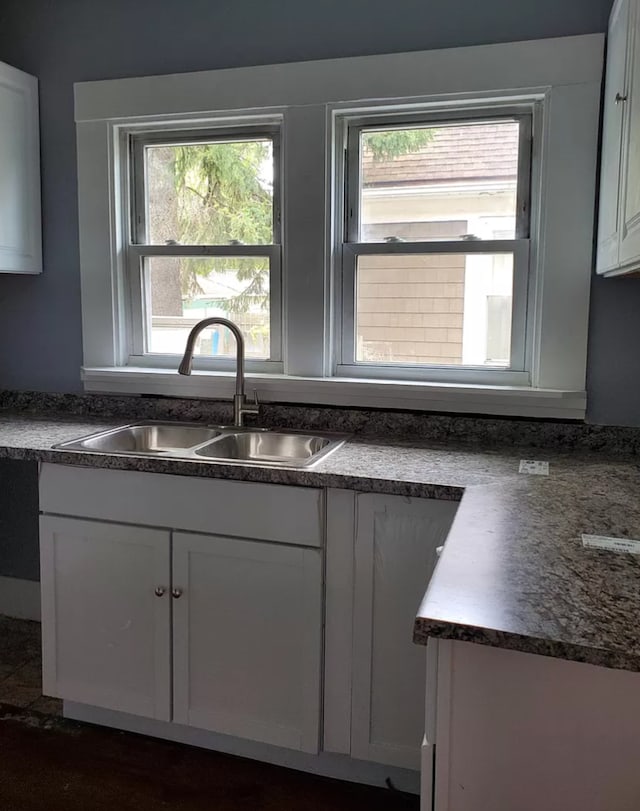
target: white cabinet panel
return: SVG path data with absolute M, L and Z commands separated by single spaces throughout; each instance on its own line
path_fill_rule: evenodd
M 38 91 L 36 78 L 0 62 L 0 272 L 34 274 L 42 271 L 41 242 Z
M 627 100 L 624 102 L 626 117 L 623 139 L 623 169 L 621 233 L 619 263 L 624 265 L 640 258 L 640 11 L 637 0 L 633 0 L 629 14 L 629 54 L 627 86 L 624 92 Z M 611 40 L 609 48 L 623 47 L 622 33 L 618 36 L 619 42 Z
M 48 695 L 161 720 L 170 720 L 170 537 L 168 532 L 65 518 L 42 516 L 40 526 L 43 652 L 43 692 Z M 165 589 L 158 597 L 155 589 Z
M 597 265 L 599 273 L 616 267 L 619 260 L 619 206 L 621 167 L 622 130 L 625 105 L 622 99 L 626 92 L 626 70 L 629 5 L 629 0 L 621 0 L 613 10 L 609 26 L 608 51 L 604 97 L 604 121 L 602 147 L 598 245 L 597 252 Z
M 438 683 L 434 811 L 608 811 L 638 811 L 640 795 L 640 737 L 637 732 L 640 716 L 640 674 L 457 641 L 438 640 Z M 423 799 L 427 808 L 431 793 Z
M 174 721 L 243 738 L 314 753 L 318 751 L 320 713 L 322 626 L 322 560 L 320 550 L 175 532 L 173 542 L 173 588 L 182 593 L 173 602 L 174 674 Z
M 353 687 L 351 752 L 354 757 L 420 770 L 425 716 L 425 648 L 412 644 L 412 633 L 416 613 L 437 560 L 436 548 L 445 542 L 457 507 L 457 502 L 416 499 L 367 494 L 358 496 L 356 510 Z
M 324 500 L 321 489 L 173 475 L 102 469 L 93 469 L 45 463 L 41 466 L 40 483 L 40 508 L 42 512 L 143 525 L 175 528 L 190 531 L 318 547 L 322 545 Z

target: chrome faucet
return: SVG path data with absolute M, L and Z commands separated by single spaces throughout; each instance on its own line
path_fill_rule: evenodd
M 234 413 L 234 427 L 242 427 L 245 413 L 256 415 L 260 412 L 256 393 L 254 403 L 248 403 L 245 394 L 245 344 L 243 336 L 238 326 L 233 322 L 227 319 L 219 317 L 211 317 L 199 321 L 192 329 L 188 337 L 183 358 L 178 368 L 179 375 L 191 375 L 194 348 L 196 339 L 202 330 L 212 325 L 221 325 L 227 327 L 235 337 L 237 350 L 236 357 L 236 391 L 233 399 Z

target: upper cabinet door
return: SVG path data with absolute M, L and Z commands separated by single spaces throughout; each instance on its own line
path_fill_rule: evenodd
M 597 254 L 597 270 L 601 273 L 618 267 L 620 238 L 619 227 L 621 162 L 623 123 L 625 105 L 624 98 L 627 94 L 626 83 L 627 44 L 629 20 L 629 0 L 621 0 L 614 8 L 609 24 L 608 53 L 605 84 L 599 222 L 599 232 Z
M 38 92 L 37 79 L 0 62 L 0 272 L 34 274 L 42 272 L 40 178 Z
M 619 264 L 623 266 L 633 262 L 636 271 L 640 257 L 640 13 L 637 0 L 634 0 L 629 12 L 629 55 L 627 88 L 621 92 L 623 100 L 619 105 L 625 107 L 625 117 L 623 137 L 622 172 L 622 182 L 621 230 Z M 617 47 L 614 42 L 610 47 Z

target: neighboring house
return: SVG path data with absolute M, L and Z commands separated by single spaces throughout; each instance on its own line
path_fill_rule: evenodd
M 498 255 L 428 255 L 396 257 L 361 257 L 358 278 L 358 322 L 359 359 L 430 364 L 504 364 L 509 358 L 511 303 L 511 258 Z M 364 241 L 402 240 L 424 241 L 503 237 L 514 235 L 518 152 L 518 124 L 500 123 L 434 127 L 432 140 L 419 151 L 382 162 L 365 155 L 363 162 L 362 237 Z

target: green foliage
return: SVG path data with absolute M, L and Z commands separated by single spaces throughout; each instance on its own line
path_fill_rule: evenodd
M 182 244 L 270 244 L 273 240 L 273 196 L 271 184 L 261 175 L 271 156 L 271 144 L 266 140 L 177 146 L 172 150 L 173 172 L 177 200 L 178 242 Z M 249 282 L 241 294 L 218 302 L 218 306 L 236 312 L 244 312 L 257 303 L 268 309 L 268 286 L 269 264 L 267 259 L 256 257 L 241 258 L 193 257 L 181 261 L 182 292 L 190 296 L 202 292 L 199 278 L 215 272 L 235 271 L 239 280 Z M 423 128 L 369 131 L 363 134 L 363 146 L 376 162 L 390 161 L 398 157 L 420 151 L 433 139 L 433 130 Z
M 390 160 L 401 156 L 418 152 L 433 139 L 433 130 L 422 128 L 413 128 L 415 129 L 399 130 L 371 131 L 363 134 L 362 139 L 364 149 L 372 154 L 374 161 L 379 162 Z
M 273 218 L 272 189 L 261 173 L 270 156 L 271 144 L 265 140 L 180 146 L 174 149 L 174 176 L 178 207 L 179 243 L 184 244 L 270 244 L 273 239 Z M 214 272 L 235 271 L 239 280 L 249 282 L 241 294 L 221 302 L 220 306 L 239 312 L 247 310 L 252 303 L 267 304 L 269 263 L 267 259 L 257 257 L 211 258 L 192 258 L 182 262 L 182 277 L 185 294 L 200 293 L 199 277 Z

